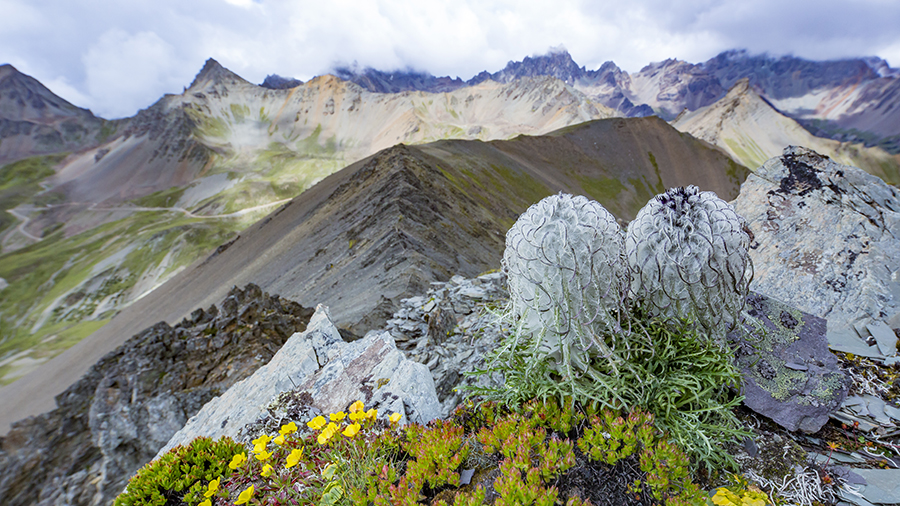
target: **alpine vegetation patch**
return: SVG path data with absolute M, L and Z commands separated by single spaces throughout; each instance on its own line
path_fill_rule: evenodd
M 729 205 L 710 192 L 700 192 L 694 186 L 673 189 L 653 198 L 624 232 L 600 203 L 564 194 L 550 196 L 527 209 L 508 232 L 502 266 L 508 276 L 510 303 L 498 316 L 510 332 L 489 358 L 487 368 L 474 374 L 501 373 L 505 380 L 502 386 L 469 389 L 472 393 L 516 407 L 533 398 L 570 399 L 580 403 L 596 402 L 605 408 L 624 411 L 640 409 L 653 413 L 656 424 L 699 463 L 710 469 L 735 466 L 723 443 L 743 434 L 732 411 L 741 401 L 730 389 L 739 385 L 741 375 L 724 340 L 725 332 L 738 320 L 752 271 L 747 250 L 750 241 L 742 220 Z

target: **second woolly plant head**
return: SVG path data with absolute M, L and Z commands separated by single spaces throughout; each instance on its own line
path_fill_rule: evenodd
M 667 317 L 689 317 L 697 321 L 711 338 L 722 344 L 726 333 L 737 323 L 746 298 L 753 270 L 748 251 L 750 238 L 745 222 L 730 205 L 712 192 L 702 192 L 695 186 L 673 188 L 651 199 L 630 224 L 626 234 L 625 246 L 632 277 L 631 293 L 633 298 L 648 305 L 652 314 Z

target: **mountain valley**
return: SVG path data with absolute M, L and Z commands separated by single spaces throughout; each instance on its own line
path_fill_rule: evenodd
M 897 184 L 900 161 L 893 143 L 900 132 L 890 113 L 899 72 L 880 61 L 810 62 L 790 57 L 778 59 L 731 51 L 699 65 L 671 59 L 629 74 L 610 62 L 591 72 L 577 65 L 565 51 L 513 61 L 498 73 L 483 72 L 466 81 L 416 72 L 386 72 L 343 68 L 305 82 L 271 75 L 258 87 L 209 59 L 184 93 L 168 95 L 130 118 L 108 121 L 67 102 L 7 64 L 0 68 L 0 381 L 16 385 L 0 389 L 0 400 L 12 408 L 3 423 L 53 407 L 53 397 L 74 382 L 92 363 L 136 333 L 160 321 L 176 322 L 194 309 L 220 301 L 232 287 L 251 283 L 307 306 L 330 304 L 337 325 L 357 336 L 384 323 L 402 298 L 423 292 L 431 281 L 474 275 L 498 267 L 505 231 L 530 204 L 557 191 L 585 194 L 599 201 L 625 223 L 653 195 L 670 187 L 696 183 L 730 201 L 749 172 L 790 144 L 802 144 Z M 846 142 L 812 136 L 812 126 Z

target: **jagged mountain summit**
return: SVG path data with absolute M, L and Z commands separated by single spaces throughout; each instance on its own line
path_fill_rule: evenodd
M 509 62 L 505 68 L 493 73 L 484 71 L 467 81 L 447 77 L 437 78 L 422 72 L 383 72 L 366 69 L 359 71 L 344 69 L 338 76 L 367 88 L 378 83 L 390 83 L 391 91 L 420 90 L 424 91 L 475 83 L 489 79 L 499 82 L 509 82 L 525 76 L 551 76 L 561 80 L 624 116 L 643 116 L 654 114 L 671 121 L 685 110 L 693 111 L 722 99 L 734 84 L 744 78 L 780 112 L 798 121 L 814 134 L 844 141 L 864 142 L 867 146 L 880 145 L 894 154 L 900 151 L 900 115 L 892 114 L 900 99 L 900 70 L 891 68 L 884 60 L 872 57 L 829 61 L 811 61 L 791 56 L 751 55 L 745 50 L 728 51 L 697 65 L 673 58 L 650 64 L 631 75 L 608 61 L 595 71 L 577 65 L 566 50 L 554 50 L 544 55 L 524 58 L 521 62 Z
M 202 261 L 189 267 L 120 312 L 108 324 L 13 385 L 0 389 L 0 399 L 12 419 L 53 407 L 51 397 L 76 380 L 83 369 L 131 335 L 159 321 L 178 322 L 189 308 L 211 304 L 224 297 L 231 287 L 252 283 L 304 305 L 327 304 L 337 325 L 358 335 L 381 326 L 396 309 L 401 299 L 426 290 L 430 282 L 446 280 L 453 275 L 473 276 L 499 266 L 506 231 L 526 208 L 549 194 L 564 191 L 592 196 L 623 220 L 628 220 L 654 195 L 669 187 L 696 183 L 731 200 L 749 171 L 712 147 L 654 117 L 600 120 L 568 127 L 544 136 L 520 136 L 507 141 L 446 140 L 419 146 L 393 146 L 331 175 L 224 244 Z
M 100 143 L 110 132 L 105 120 L 96 117 L 88 110 L 80 108 L 57 96 L 35 79 L 20 72 L 11 65 L 0 65 L 0 141 L 0 166 L 25 156 L 54 153 L 79 149 Z

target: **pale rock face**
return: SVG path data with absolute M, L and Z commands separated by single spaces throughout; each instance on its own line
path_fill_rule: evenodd
M 423 424 L 440 416 L 441 411 L 431 374 L 425 365 L 409 361 L 396 347 L 394 340 L 388 332 L 371 332 L 361 339 L 350 343 L 344 342 L 331 320 L 326 307 L 319 304 L 305 332 L 294 334 L 271 360 L 250 377 L 232 386 L 221 396 L 209 402 L 159 451 L 157 458 L 179 444 L 185 444 L 200 436 L 215 438 L 226 436 L 240 440 L 244 427 L 266 417 L 268 404 L 282 392 L 291 391 L 311 394 L 314 408 L 326 413 L 344 410 L 356 400 L 362 400 L 367 408 L 377 408 L 381 418 L 395 412 L 401 413 L 403 423 L 414 422 Z
M 829 333 L 877 321 L 890 322 L 900 313 L 900 302 L 897 298 L 897 273 L 900 269 L 900 191 L 855 167 L 840 165 L 806 148 L 789 146 L 780 157 L 770 159 L 745 181 L 738 198 L 733 202 L 737 212 L 746 219 L 755 237 L 750 253 L 755 269 L 752 290 L 784 301 L 806 312 L 828 319 Z

